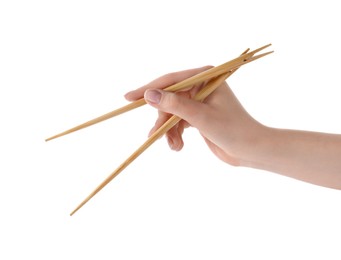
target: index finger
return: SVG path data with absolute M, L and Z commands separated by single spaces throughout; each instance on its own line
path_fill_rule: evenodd
M 129 92 L 125 94 L 125 98 L 129 101 L 134 101 L 144 97 L 144 92 L 148 89 L 163 89 L 167 87 L 182 81 L 193 76 L 211 68 L 213 67 L 211 66 L 205 66 L 198 68 L 185 70 L 183 71 L 169 73 L 162 76 L 139 88 L 135 90 Z

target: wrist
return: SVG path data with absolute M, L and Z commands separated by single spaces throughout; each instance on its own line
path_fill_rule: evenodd
M 243 151 L 241 154 L 239 162 L 240 162 L 240 166 L 260 169 L 264 169 L 269 162 L 267 162 L 271 156 L 272 151 L 274 151 L 276 137 L 277 129 L 269 127 L 260 124 L 253 129 L 249 136 L 246 140 Z

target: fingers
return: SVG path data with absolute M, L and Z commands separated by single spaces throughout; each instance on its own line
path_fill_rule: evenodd
M 146 99 L 145 92 L 148 90 L 163 89 L 193 76 L 206 70 L 212 68 L 212 66 L 206 66 L 204 67 L 177 72 L 167 74 L 156 79 L 144 86 L 128 93 L 124 96 L 127 100 L 132 101 L 145 97 Z M 185 128 L 192 124 L 182 120 L 180 122 L 166 133 L 166 135 L 170 148 L 177 151 L 181 150 L 184 144 L 182 137 L 183 132 Z M 180 118 L 184 118 L 183 115 L 176 113 L 171 109 L 160 109 L 158 118 L 153 128 L 149 131 L 149 137 L 170 118 L 174 114 L 180 116 Z M 179 92 L 176 95 L 182 98 L 183 101 L 188 100 L 196 94 L 201 88 L 206 83 L 204 82 L 199 85 L 193 86 L 187 89 L 189 91 Z M 156 96 L 150 93 L 148 102 L 151 104 L 154 103 L 159 103 L 158 96 L 157 98 L 158 92 L 156 92 Z M 163 103 L 164 108 L 169 107 L 176 106 L 176 103 L 172 105 L 168 105 L 166 104 L 173 101 L 169 100 Z M 191 113 L 189 108 L 185 113 Z M 185 103 L 180 107 L 186 107 Z
M 158 117 L 156 121 L 154 126 L 153 127 L 150 131 L 148 135 L 149 138 L 158 128 L 160 128 L 171 116 L 172 115 L 162 112 L 163 111 L 158 111 Z
M 166 135 L 169 147 L 173 150 L 178 151 L 180 151 L 182 148 L 184 144 L 182 137 L 182 134 L 183 132 L 180 127 L 180 124 L 178 124 L 168 131 Z
M 161 111 L 166 113 L 175 115 L 186 121 L 191 125 L 199 129 L 201 128 L 205 121 L 206 113 L 209 110 L 204 103 L 199 102 L 179 94 L 175 93 L 168 92 L 160 90 L 150 90 L 150 89 L 145 92 L 144 97 L 148 104 L 149 104 Z
M 146 85 L 139 88 L 135 90 L 129 92 L 125 94 L 125 98 L 129 101 L 133 101 L 141 98 L 144 96 L 144 92 L 148 89 L 163 89 L 167 87 L 177 83 L 191 77 L 195 75 L 211 68 L 213 66 L 205 66 L 199 68 L 191 69 L 178 72 L 175 72 L 167 74 L 156 79 Z
M 169 145 L 171 149 L 177 151 L 181 150 L 184 144 L 182 137 L 183 131 L 184 133 L 184 128 L 188 127 L 188 123 L 183 120 L 182 120 L 165 134 Z M 154 126 L 150 131 L 148 137 L 149 137 L 160 127 L 169 119 L 172 115 L 159 111 L 159 115 L 156 121 Z

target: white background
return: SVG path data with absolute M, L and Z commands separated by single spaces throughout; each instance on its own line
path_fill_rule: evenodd
M 185 134 L 185 148 L 178 153 L 169 150 L 164 139 L 158 141 L 78 212 L 71 218 L 68 213 L 144 141 L 157 113 L 147 106 L 74 134 L 46 143 L 45 138 L 126 104 L 123 96 L 127 91 L 136 88 L 165 73 L 207 65 L 218 65 L 237 56 L 249 46 L 252 50 L 270 42 L 275 53 L 242 68 L 230 78 L 229 83 L 237 96 L 251 115 L 264 124 L 275 127 L 341 133 L 340 112 L 340 23 L 338 1 L 168 1 L 29 1 L 1 0 L 0 8 L 0 259 L 264 259 L 341 259 L 341 192 L 312 185 L 267 172 L 230 166 L 219 161 L 209 152 L 196 130 L 190 128 Z

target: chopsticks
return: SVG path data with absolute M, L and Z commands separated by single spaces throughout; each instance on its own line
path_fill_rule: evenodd
M 270 46 L 272 44 L 268 44 L 251 52 L 247 49 L 238 57 L 217 67 L 212 68 L 166 88 L 164 90 L 169 91 L 173 91 L 175 92 L 193 85 L 200 82 L 207 81 L 209 82 L 195 95 L 194 99 L 201 102 L 208 96 L 241 66 L 265 56 L 273 52 L 273 51 L 268 52 L 254 56 L 257 53 Z M 114 171 L 88 195 L 70 214 L 71 216 L 75 213 L 82 207 L 130 164 L 158 139 L 179 122 L 182 119 L 174 115 L 173 115 L 156 131 L 134 152 Z M 146 104 L 145 100 L 143 98 L 96 118 L 70 129 L 46 139 L 48 141 L 62 136 L 79 130 L 103 121 Z
M 251 52 L 246 51 L 241 55 L 237 58 L 234 59 L 219 66 L 212 68 L 180 82 L 166 88 L 163 90 L 175 92 L 188 87 L 195 84 L 220 75 L 225 72 L 235 69 L 252 61 L 262 57 L 273 52 L 269 52 L 253 57 L 254 54 L 270 46 L 272 44 L 268 44 Z M 63 136 L 90 126 L 106 120 L 139 107 L 146 104 L 145 98 L 141 98 L 122 107 L 96 118 L 91 120 L 72 128 L 48 138 L 44 141 L 49 141 L 56 138 Z

